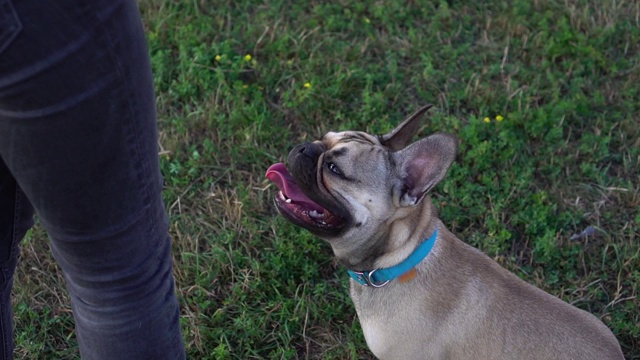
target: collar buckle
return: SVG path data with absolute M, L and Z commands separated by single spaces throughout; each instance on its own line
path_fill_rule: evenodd
M 365 286 L 370 286 L 375 288 L 379 288 L 383 287 L 388 284 L 391 280 L 388 280 L 376 283 L 374 279 L 372 278 L 373 274 L 379 269 L 375 269 L 371 271 L 358 272 L 360 271 L 352 271 L 355 275 L 359 283 L 360 283 Z

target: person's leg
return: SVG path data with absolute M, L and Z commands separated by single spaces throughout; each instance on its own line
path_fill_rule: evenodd
M 8 45 L 0 49 L 0 156 L 36 211 L 51 240 L 52 253 L 63 270 L 70 296 L 82 359 L 180 359 L 185 357 L 179 325 L 179 309 L 174 289 L 167 218 L 161 196 L 162 179 L 159 171 L 154 91 L 148 52 L 137 6 L 135 0 L 63 1 L 20 0 L 12 2 L 23 29 Z
M 33 209 L 1 159 L 0 160 L 0 359 L 4 360 L 13 359 L 13 338 L 11 298 L 11 293 L 13 282 L 13 278 L 19 255 L 19 249 L 18 244 L 26 232 L 33 224 Z

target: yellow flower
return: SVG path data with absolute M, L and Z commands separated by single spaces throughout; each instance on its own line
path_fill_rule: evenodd
M 504 119 L 503 116 L 499 115 L 497 115 L 496 118 L 497 121 L 500 122 Z
M 252 60 L 252 56 L 250 54 L 246 54 L 244 57 L 244 61 L 247 62 L 251 61 Z
M 489 117 L 486 117 L 482 120 L 486 123 L 490 123 L 490 121 L 491 121 Z
M 304 85 L 304 87 L 308 89 L 308 88 L 312 88 L 310 87 L 312 86 L 310 82 L 306 82 Z
M 221 55 L 216 55 L 215 57 L 215 61 L 220 62 L 222 58 Z
M 365 17 L 364 19 L 365 23 L 369 24 L 370 23 L 370 19 Z

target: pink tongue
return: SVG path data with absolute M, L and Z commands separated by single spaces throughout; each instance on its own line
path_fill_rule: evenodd
M 299 202 L 306 203 L 315 207 L 322 208 L 304 194 L 297 185 L 283 163 L 277 163 L 271 166 L 270 166 L 266 173 L 266 178 L 274 182 L 279 189 L 289 198 L 294 202 Z

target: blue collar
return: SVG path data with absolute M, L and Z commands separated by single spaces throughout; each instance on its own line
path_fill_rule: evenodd
M 433 247 L 437 238 L 438 232 L 437 227 L 433 234 L 415 249 L 411 255 L 401 263 L 389 268 L 377 269 L 371 271 L 355 272 L 357 271 L 348 270 L 350 277 L 357 282 L 365 286 L 382 287 L 392 280 L 405 274 L 410 271 L 425 258 L 429 254 Z

